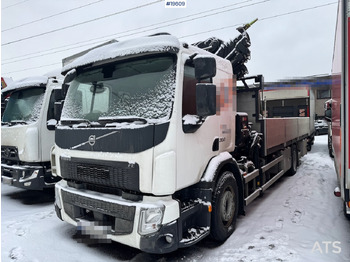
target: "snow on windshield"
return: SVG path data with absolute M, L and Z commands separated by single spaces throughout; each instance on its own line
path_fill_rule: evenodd
M 4 122 L 19 121 L 23 121 L 27 123 L 35 122 L 39 117 L 45 93 L 45 88 L 41 87 L 31 87 L 33 88 L 28 88 L 16 91 L 12 93 L 6 106 L 2 120 Z
M 173 56 L 164 56 L 150 57 L 113 64 L 107 65 L 101 68 L 94 69 L 84 72 L 76 77 L 72 82 L 68 92 L 62 113 L 61 120 L 73 120 L 86 119 L 90 121 L 107 120 L 110 122 L 114 119 L 118 120 L 130 118 L 142 118 L 152 123 L 163 121 L 169 118 L 171 113 L 175 87 L 175 62 Z
M 110 115 L 121 116 L 137 116 L 145 118 L 150 120 L 155 119 L 169 118 L 170 114 L 171 105 L 173 100 L 173 95 L 175 87 L 175 83 L 174 80 L 175 76 L 175 72 L 173 71 L 166 75 L 156 84 L 154 88 L 150 88 L 149 92 L 141 93 L 133 95 L 130 95 L 130 93 L 121 93 L 121 98 L 119 102 L 119 106 L 112 109 L 110 114 L 105 113 L 101 115 L 101 117 Z

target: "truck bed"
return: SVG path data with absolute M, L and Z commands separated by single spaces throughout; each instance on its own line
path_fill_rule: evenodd
M 294 118 L 267 118 L 263 119 L 265 128 L 264 136 L 265 144 L 265 152 L 269 153 L 270 152 L 280 147 L 284 147 L 289 144 L 296 140 L 299 140 L 309 135 L 309 117 L 296 117 Z

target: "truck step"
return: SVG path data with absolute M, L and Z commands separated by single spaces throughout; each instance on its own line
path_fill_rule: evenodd
M 191 245 L 199 241 L 205 237 L 209 235 L 210 231 L 210 227 L 201 227 L 197 228 L 190 228 L 185 234 L 184 232 L 184 236 L 180 242 L 181 247 L 183 247 Z

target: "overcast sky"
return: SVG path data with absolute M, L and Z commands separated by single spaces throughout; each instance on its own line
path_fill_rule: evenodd
M 331 68 L 337 9 L 337 0 L 195 0 L 187 0 L 187 7 L 180 9 L 165 8 L 165 1 L 149 0 L 44 0 L 1 0 L 1 77 L 12 77 L 15 81 L 28 76 L 43 75 L 50 71 L 61 69 L 61 59 L 111 39 L 123 40 L 160 32 L 167 32 L 179 37 L 181 41 L 192 43 L 214 36 L 227 41 L 238 35 L 235 27 L 259 18 L 258 22 L 248 31 L 251 39 L 251 59 L 247 64 L 250 75 L 263 73 L 266 81 L 305 76 L 330 74 Z

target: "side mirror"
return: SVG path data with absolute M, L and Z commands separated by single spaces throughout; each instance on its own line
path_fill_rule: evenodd
M 211 78 L 215 76 L 216 74 L 216 61 L 214 57 L 208 56 L 196 56 L 193 61 L 195 69 L 195 76 L 198 81 L 203 80 L 201 79 Z
M 53 119 L 51 119 L 47 122 L 47 126 L 48 130 L 55 130 L 56 128 L 57 120 Z
M 63 82 L 65 84 L 70 83 L 77 75 L 77 73 L 75 69 L 73 69 L 69 71 L 66 75 Z
M 216 86 L 213 84 L 201 83 L 197 83 L 196 88 L 196 105 L 197 115 L 201 117 L 211 116 L 216 114 Z
M 54 107 L 54 119 L 57 121 L 59 121 L 61 116 L 63 105 L 64 101 L 58 101 L 60 102 L 55 102 Z
M 329 122 L 333 121 L 332 120 L 332 112 L 331 107 L 329 110 L 328 108 L 325 112 L 325 119 Z
M 66 96 L 68 89 L 70 85 L 65 83 L 63 83 L 62 86 L 62 93 L 64 97 Z
M 63 82 L 62 87 L 63 97 L 64 95 L 64 98 L 67 93 L 69 87 L 69 83 L 77 76 L 77 73 L 75 69 L 73 69 L 67 73 L 65 77 Z
M 332 120 L 332 99 L 328 100 L 327 100 L 324 105 L 325 111 L 325 119 L 329 122 L 333 121 Z
M 62 89 L 55 89 L 53 90 L 54 94 L 54 119 L 57 121 L 61 120 L 60 119 L 61 114 L 64 100 L 64 91 L 62 86 Z
M 54 96 L 54 100 L 57 101 L 63 100 L 64 98 L 62 89 L 55 89 L 53 90 Z

